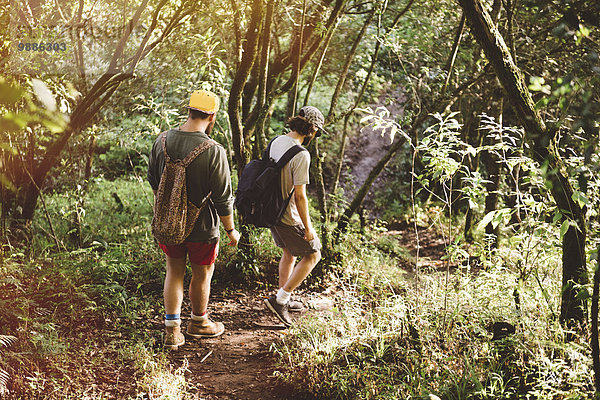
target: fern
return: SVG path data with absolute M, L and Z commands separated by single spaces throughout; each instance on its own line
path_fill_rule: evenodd
M 7 394 L 8 394 L 8 385 L 9 373 L 4 370 L 0 369 L 0 396 Z
M 0 335 L 0 347 L 8 347 L 12 344 L 16 342 L 17 338 L 15 336 L 7 335 Z
M 8 393 L 8 381 L 10 376 L 8 372 L 0 368 L 0 396 Z M 15 336 L 7 335 L 0 335 L 0 347 L 8 347 L 17 341 L 17 339 Z M 1 351 L 0 354 L 1 356 Z

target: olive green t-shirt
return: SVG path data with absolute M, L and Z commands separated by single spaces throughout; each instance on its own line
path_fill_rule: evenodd
M 193 160 L 186 170 L 186 179 L 188 199 L 196 205 L 200 205 L 203 199 L 212 191 L 207 207 L 202 210 L 192 231 L 186 240 L 192 242 L 216 242 L 219 237 L 219 216 L 225 216 L 233 213 L 233 201 L 230 172 L 225 150 L 221 145 L 215 145 L 206 150 Z M 203 132 L 186 132 L 175 129 L 167 131 L 166 148 L 171 159 L 182 159 L 200 144 L 210 138 Z M 165 159 L 159 134 L 152 148 L 149 158 L 147 178 L 153 190 L 157 191 L 165 164 Z

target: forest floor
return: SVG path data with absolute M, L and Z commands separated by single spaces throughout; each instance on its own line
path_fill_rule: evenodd
M 210 306 L 212 320 L 224 322 L 226 329 L 225 333 L 218 338 L 204 339 L 190 339 L 176 351 L 169 351 L 169 360 L 173 368 L 186 368 L 185 376 L 189 386 L 188 390 L 203 399 L 245 399 L 249 400 L 292 399 L 303 399 L 310 398 L 303 394 L 298 394 L 294 388 L 277 379 L 277 363 L 276 356 L 271 350 L 271 344 L 282 338 L 287 332 L 274 315 L 265 308 L 263 301 L 267 294 L 256 293 L 245 289 L 229 292 L 226 296 L 220 293 L 212 296 Z M 332 304 L 323 294 L 309 293 L 296 297 L 308 306 L 300 313 L 293 313 L 291 317 L 302 318 L 315 313 L 328 312 Z

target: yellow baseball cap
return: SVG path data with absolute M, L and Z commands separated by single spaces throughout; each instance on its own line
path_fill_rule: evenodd
M 204 90 L 195 90 L 191 95 L 188 107 L 189 108 L 203 112 L 207 114 L 213 114 L 217 112 L 219 108 L 220 104 L 220 100 L 216 94 L 210 91 Z

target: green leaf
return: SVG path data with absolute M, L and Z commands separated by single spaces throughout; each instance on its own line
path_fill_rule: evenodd
M 368 115 L 360 119 L 360 124 L 364 124 L 370 121 L 376 117 L 372 115 Z
M 0 119 L 0 129 L 8 131 L 19 131 L 25 128 L 28 123 L 35 120 L 35 116 L 31 114 L 22 112 L 18 112 L 16 113 L 12 112 L 8 112 L 3 115 Z
M 15 191 L 16 189 L 14 185 L 4 174 L 0 173 L 0 186 L 2 186 L 6 188 L 11 191 Z
M 570 220 L 566 219 L 562 224 L 560 228 L 560 236 L 561 240 L 562 240 L 567 231 L 570 225 Z
M 25 92 L 23 89 L 17 86 L 13 86 L 3 81 L 0 81 L 0 105 L 11 105 L 17 103 L 23 96 Z
M 587 288 L 586 287 L 582 287 L 577 293 L 575 297 L 579 300 L 586 300 L 592 297 Z
M 574 191 L 571 197 L 574 202 L 578 203 L 579 206 L 582 207 L 589 205 L 589 201 L 583 193 L 579 191 Z
M 529 89 L 532 91 L 541 92 L 545 94 L 551 94 L 550 87 L 550 86 L 545 84 L 545 79 L 542 77 L 537 77 L 533 76 L 530 78 L 530 82 Z
M 67 124 L 63 121 L 57 119 L 53 120 L 48 118 L 45 118 L 40 122 L 48 129 L 53 133 L 59 133 L 63 131 L 66 125 Z
M 563 218 L 563 216 L 561 212 L 557 210 L 555 211 L 553 218 L 553 224 L 555 224 Z
M 480 230 L 483 229 L 491 222 L 494 217 L 496 213 L 496 211 L 492 211 L 488 213 L 484 216 L 484 217 L 480 222 L 476 228 Z

